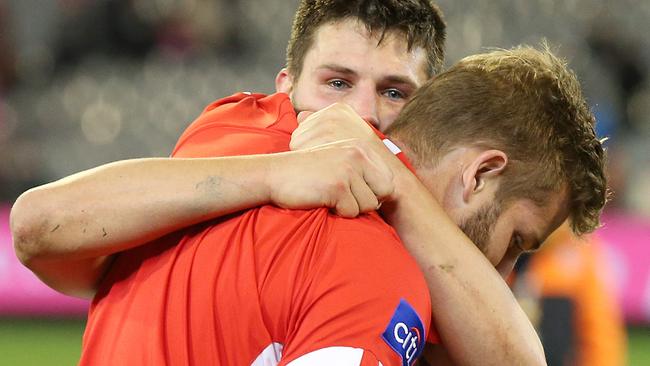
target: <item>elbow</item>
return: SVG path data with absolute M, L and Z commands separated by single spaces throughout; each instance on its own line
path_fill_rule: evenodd
M 541 343 L 538 345 L 540 346 L 535 348 L 535 351 L 530 352 L 519 355 L 520 356 L 518 361 L 516 361 L 516 364 L 522 364 L 534 366 L 547 366 L 545 354 Z
M 11 210 L 10 217 L 10 227 L 13 240 L 14 251 L 17 257 L 24 265 L 28 267 L 44 253 L 48 250 L 45 239 L 48 221 L 48 214 L 43 208 L 39 193 L 35 188 L 22 194 L 16 201 Z
M 541 355 L 541 356 L 537 358 L 536 363 L 533 363 L 533 365 L 546 366 L 548 366 L 547 363 L 544 351 L 542 348 Z
M 534 361 L 529 362 L 531 363 L 526 363 L 527 365 L 540 366 L 547 366 L 547 362 L 546 362 L 545 358 L 539 359 L 539 358 Z

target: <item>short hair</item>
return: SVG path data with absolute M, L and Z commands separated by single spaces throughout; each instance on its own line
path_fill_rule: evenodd
M 371 34 L 379 34 L 379 44 L 383 40 L 386 33 L 395 31 L 399 32 L 405 36 L 409 52 L 415 47 L 421 47 L 426 51 L 427 59 L 427 66 L 426 71 L 428 78 L 440 71 L 444 58 L 444 46 L 446 25 L 439 8 L 429 0 L 301 0 L 295 15 L 286 54 L 287 68 L 297 79 L 300 75 L 306 54 L 312 46 L 314 39 L 314 35 L 319 27 L 328 23 L 350 19 L 357 19 L 364 24 Z
M 567 186 L 569 193 L 569 216 L 574 233 L 579 235 L 593 231 L 599 226 L 599 217 L 608 195 L 605 173 L 605 151 L 594 130 L 595 119 L 582 94 L 580 85 L 574 73 L 568 69 L 565 61 L 554 55 L 545 43 L 540 49 L 522 46 L 507 50 L 497 50 L 464 58 L 445 72 L 424 84 L 414 95 L 387 133 L 400 139 L 415 152 L 416 164 L 434 162 L 455 147 L 463 145 L 481 146 L 500 149 L 506 153 L 509 161 L 504 172 L 504 180 L 496 196 L 497 202 L 505 203 L 518 198 L 529 198 L 542 207 L 547 202 L 548 194 Z

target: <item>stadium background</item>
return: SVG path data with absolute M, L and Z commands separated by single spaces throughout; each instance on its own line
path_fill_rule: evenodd
M 110 161 L 136 157 L 167 156 L 180 133 L 209 102 L 237 91 L 272 92 L 274 75 L 284 62 L 284 52 L 296 0 L 56 0 L 0 0 L 0 365 L 59 365 L 74 364 L 79 352 L 85 302 L 62 299 L 36 283 L 32 275 L 16 265 L 7 228 L 8 211 L 15 198 L 25 189 Z M 650 0 L 496 0 L 490 1 L 438 0 L 448 23 L 447 64 L 488 47 L 508 47 L 521 43 L 537 44 L 545 36 L 576 69 L 599 121 L 599 135 L 609 137 L 610 173 L 615 197 L 607 214 L 623 227 L 605 234 L 606 258 L 613 270 L 611 295 L 621 307 L 628 325 L 628 365 L 650 365 L 650 194 L 650 38 Z

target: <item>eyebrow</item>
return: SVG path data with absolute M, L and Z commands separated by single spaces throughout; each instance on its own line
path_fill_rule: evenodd
M 349 74 L 356 75 L 358 74 L 353 70 L 336 64 L 326 64 L 319 66 L 317 69 L 319 70 L 324 69 L 341 73 L 345 74 Z
M 390 75 L 383 77 L 384 81 L 393 84 L 402 84 L 417 90 L 417 84 L 410 78 L 406 76 L 400 75 Z M 352 76 L 358 76 L 357 72 L 349 68 L 337 64 L 333 64 L 325 64 L 318 67 L 317 70 L 328 70 Z

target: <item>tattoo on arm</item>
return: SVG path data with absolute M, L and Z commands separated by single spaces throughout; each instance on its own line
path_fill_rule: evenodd
M 222 183 L 222 178 L 215 176 L 208 176 L 207 178 L 199 182 L 195 185 L 195 189 L 207 193 L 213 194 L 219 192 L 219 188 Z

